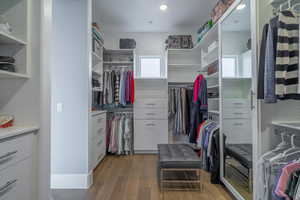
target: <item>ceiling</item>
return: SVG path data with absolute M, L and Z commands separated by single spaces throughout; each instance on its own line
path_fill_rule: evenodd
M 210 19 L 210 13 L 217 1 L 218 0 L 95 0 L 94 11 L 96 20 L 104 27 L 105 31 L 132 32 L 162 32 L 187 31 L 196 30 L 205 22 Z M 166 3 L 168 7 L 167 11 L 162 12 L 159 8 L 162 3 Z

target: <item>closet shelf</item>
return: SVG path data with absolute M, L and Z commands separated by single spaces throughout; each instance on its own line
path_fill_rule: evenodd
M 98 55 L 94 52 L 92 52 L 93 59 L 93 63 L 97 63 L 103 61 L 103 59 Z
M 100 92 L 102 91 L 100 87 L 95 87 L 91 89 L 93 90 L 91 91 Z
M 215 73 L 208 75 L 207 74 L 207 78 L 218 78 L 219 76 L 219 72 L 215 72 Z
M 128 65 L 135 64 L 133 62 L 121 61 L 104 61 L 104 64 L 108 64 L 121 65 Z
M 203 37 L 195 46 L 194 49 L 200 49 L 204 47 L 205 48 L 207 48 L 209 45 L 218 40 L 218 23 L 216 23 Z
M 9 72 L 4 70 L 0 70 L 0 79 L 29 79 L 30 77 L 29 75 L 25 74 L 18 73 L 14 72 Z
M 92 71 L 92 75 L 100 77 L 103 75 L 98 71 L 93 69 Z
M 202 57 L 204 60 L 208 61 L 208 62 L 212 60 L 216 60 L 218 57 L 219 49 L 217 45 L 212 51 L 205 53 Z
M 219 85 L 211 85 L 213 86 L 208 86 L 207 89 L 214 89 L 219 87 Z
M 220 111 L 214 110 L 209 110 L 208 113 L 216 114 L 220 114 Z
M 284 122 L 274 121 L 273 120 L 272 125 L 284 128 L 292 129 L 296 130 L 300 130 L 300 121 L 296 121 L 292 122 L 294 121 L 288 122 Z
M 211 62 L 205 64 L 204 67 L 201 68 L 201 71 L 206 72 L 208 70 L 209 66 L 210 66 L 219 60 L 219 58 L 215 58 L 217 59 L 211 61 Z
M 208 100 L 215 101 L 219 101 L 219 98 L 215 97 L 216 98 L 208 98 Z
M 8 44 L 12 45 L 10 44 L 21 45 L 26 45 L 26 42 L 11 35 L 4 32 L 0 31 L 0 44 Z
M 176 68 L 176 66 L 180 67 L 189 66 L 201 66 L 201 64 L 197 63 L 193 64 L 167 64 L 170 66 L 175 66 Z

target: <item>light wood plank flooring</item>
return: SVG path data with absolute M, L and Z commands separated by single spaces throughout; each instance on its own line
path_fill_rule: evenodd
M 157 156 L 153 155 L 135 155 L 133 156 L 126 156 L 122 157 L 112 156 L 107 156 L 97 169 L 96 168 L 94 179 L 94 184 L 87 193 L 87 200 L 159 200 L 161 197 L 157 181 L 157 172 L 156 168 L 157 164 Z M 231 200 L 233 199 L 223 187 L 219 185 L 211 185 L 209 179 L 209 174 L 204 172 L 202 175 L 204 186 L 204 190 L 201 192 L 166 192 L 163 200 Z

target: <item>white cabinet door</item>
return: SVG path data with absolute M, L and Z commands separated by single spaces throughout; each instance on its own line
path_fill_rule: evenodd
M 31 200 L 33 199 L 32 190 L 32 171 L 31 173 L 32 167 L 32 161 L 31 159 L 27 159 L 20 162 L 18 163 L 9 167 L 4 170 L 0 171 L 0 200 Z
M 134 110 L 134 119 L 143 120 L 167 120 L 168 118 L 168 113 L 167 108 L 138 108 Z
M 0 143 L 0 170 L 1 170 L 13 164 L 31 156 L 33 151 L 33 134 L 29 134 L 21 136 L 20 136 L 16 138 L 5 140 L 1 140 Z
M 137 151 L 156 151 L 157 149 L 157 145 L 159 144 L 163 144 L 168 143 L 168 120 L 135 120 L 134 123 L 135 127 L 134 144 L 134 149 Z
M 106 153 L 106 113 L 102 113 L 104 114 L 94 115 L 92 118 L 92 131 L 91 136 L 89 139 L 89 144 L 90 154 L 89 158 L 90 158 L 89 166 L 90 170 L 94 169 L 104 157 Z

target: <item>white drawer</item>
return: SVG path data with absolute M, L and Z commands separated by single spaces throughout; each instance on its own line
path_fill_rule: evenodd
M 104 135 L 105 137 L 106 133 L 106 115 L 104 114 L 100 115 L 98 115 L 93 117 L 92 120 L 92 133 L 90 137 L 90 138 L 94 139 L 94 138 Z
M 103 159 L 106 154 L 106 148 L 105 146 L 101 146 L 101 147 L 94 148 L 93 157 L 93 168 L 95 169 L 99 163 Z
M 166 108 L 168 107 L 168 99 L 160 98 L 155 99 L 151 98 L 147 99 L 141 99 L 141 98 L 139 99 L 137 98 L 134 105 L 134 108 L 147 108 L 151 109 Z
M 10 139 L 0 141 L 0 170 L 1 170 L 15 163 L 25 159 L 31 156 L 33 151 L 33 134 L 28 134 L 26 135 L 25 135 Z
M 223 113 L 223 118 L 228 119 L 246 119 L 250 118 L 250 110 L 249 110 L 246 108 L 240 107 L 242 108 L 234 108 L 228 109 L 230 108 L 224 108 Z
M 98 115 L 95 115 L 92 117 L 93 125 L 97 125 L 99 126 L 106 125 L 106 114 L 102 114 Z
M 168 115 L 167 108 L 138 108 L 134 110 L 134 119 L 146 120 L 150 120 L 154 119 L 159 120 L 166 120 L 168 119 Z
M 223 120 L 222 128 L 222 132 L 227 136 L 227 140 L 226 138 L 227 143 L 251 143 L 252 137 L 252 131 L 251 120 L 236 120 L 230 119 L 226 120 L 227 119 Z
M 32 171 L 31 173 L 32 165 L 32 161 L 31 159 L 27 159 L 15 165 L 11 166 L 0 172 L 0 200 L 32 200 Z
M 148 89 L 146 90 L 136 90 L 136 91 L 135 95 L 136 99 L 143 98 L 168 98 L 168 95 L 167 90 L 162 89 L 160 90 Z
M 93 141 L 94 149 L 95 152 L 99 152 L 101 149 L 105 148 L 106 144 L 106 139 L 103 135 L 102 137 L 95 138 Z
M 250 101 L 247 99 L 224 99 L 223 102 L 223 106 L 226 108 L 237 108 L 241 107 L 250 108 Z
M 134 123 L 135 127 L 134 132 L 134 149 L 137 150 L 141 150 L 150 151 L 157 150 L 157 145 L 159 144 L 168 143 L 168 120 L 135 120 Z

